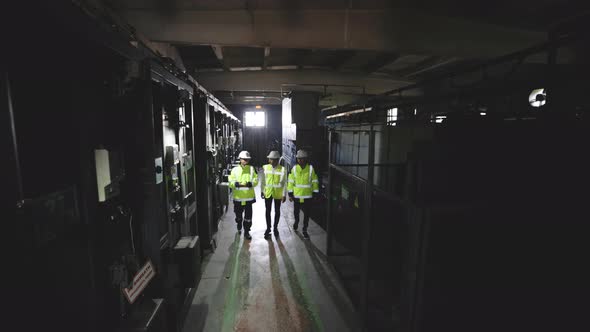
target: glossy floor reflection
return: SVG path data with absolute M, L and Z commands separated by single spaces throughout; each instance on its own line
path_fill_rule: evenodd
M 183 332 L 203 331 L 360 331 L 357 316 L 335 273 L 326 261 L 325 250 L 325 231 L 311 221 L 309 230 L 311 240 L 304 240 L 300 233 L 293 231 L 293 204 L 288 201 L 281 207 L 280 236 L 267 241 L 263 236 L 266 226 L 264 216 L 264 203 L 259 197 L 253 207 L 252 241 L 245 240 L 236 230 L 232 205 L 221 222 L 217 236 L 217 250 L 204 261 L 202 278 L 185 322 Z

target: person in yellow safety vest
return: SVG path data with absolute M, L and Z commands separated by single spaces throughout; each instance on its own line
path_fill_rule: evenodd
M 319 184 L 317 175 L 314 170 L 312 165 L 308 164 L 308 155 L 307 151 L 299 150 L 296 155 L 297 163 L 292 169 L 288 179 L 288 184 L 289 200 L 294 202 L 294 213 L 295 221 L 293 226 L 294 230 L 298 230 L 299 220 L 299 213 L 301 209 L 304 214 L 303 236 L 307 239 L 309 238 L 307 231 L 309 222 L 311 206 L 311 199 L 319 193 Z
M 267 157 L 269 161 L 269 164 L 264 165 L 260 178 L 261 188 L 261 197 L 265 200 L 267 229 L 264 235 L 265 239 L 270 238 L 271 228 L 271 210 L 274 201 L 275 212 L 274 219 L 274 232 L 275 236 L 279 235 L 278 230 L 278 226 L 280 218 L 280 211 L 281 203 L 284 203 L 286 199 L 286 183 L 287 177 L 285 168 L 279 164 L 280 155 L 278 151 L 271 151 Z
M 238 232 L 241 232 L 243 221 L 244 237 L 250 240 L 251 238 L 250 231 L 252 224 L 252 204 L 256 202 L 254 187 L 258 186 L 258 176 L 256 171 L 253 166 L 249 165 L 251 157 L 249 151 L 241 151 L 238 157 L 240 160 L 240 165 L 233 168 L 229 176 L 228 182 L 233 194 L 234 211 L 236 216 L 235 220 L 237 224 Z M 244 212 L 244 218 L 241 217 Z

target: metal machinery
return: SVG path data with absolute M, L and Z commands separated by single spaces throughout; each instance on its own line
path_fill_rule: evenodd
M 306 149 L 311 155 L 310 161 L 318 175 L 320 183 L 320 194 L 323 199 L 313 206 L 312 214 L 315 220 L 321 227 L 325 228 L 326 211 L 325 208 L 325 190 L 327 179 L 327 157 L 328 153 L 327 134 L 327 127 L 321 126 L 318 120 L 319 116 L 318 102 L 319 98 L 318 93 L 303 91 L 292 91 L 287 98 L 282 99 L 282 149 L 284 164 L 290 172 L 292 167 L 296 165 L 296 151 L 300 149 Z
M 589 215 L 584 201 L 590 177 L 587 170 L 590 165 L 586 153 L 590 139 L 590 104 L 582 91 L 587 88 L 587 40 L 573 31 L 560 35 L 550 42 L 429 81 L 423 98 L 403 98 L 403 90 L 424 87 L 420 84 L 378 96 L 365 105 L 349 105 L 323 112 L 330 130 L 330 161 L 328 195 L 328 255 L 358 307 L 367 330 L 412 331 L 587 330 L 588 324 L 580 310 L 584 310 L 589 288 L 584 280 L 588 274 L 580 264 L 588 250 L 587 239 Z M 574 64 L 557 63 L 555 53 L 566 45 L 583 60 Z M 531 69 L 524 60 L 532 54 L 547 54 L 547 65 Z M 468 85 L 454 85 L 464 74 L 485 71 L 482 79 Z M 497 69 L 507 63 L 517 63 L 510 71 Z
M 11 66 L 2 72 L 3 132 L 9 133 L 2 152 L 9 157 L 8 185 L 2 188 L 12 200 L 2 211 L 13 248 L 18 248 L 9 261 L 14 279 L 3 290 L 14 312 L 12 316 L 18 330 L 101 331 L 179 331 L 194 291 L 199 282 L 202 247 L 208 247 L 216 228 L 216 221 L 223 211 L 217 187 L 238 146 L 238 121 L 196 81 L 182 72 L 169 60 L 158 56 L 127 27 L 102 8 L 83 5 L 79 2 L 58 1 L 39 5 L 42 10 L 32 12 L 27 7 L 15 8 L 10 23 L 22 32 L 7 41 L 19 51 L 11 53 L 6 61 Z M 41 52 L 44 66 L 34 66 Z M 28 44 L 26 36 L 34 36 L 37 42 Z
M 215 248 L 215 242 L 214 235 L 217 231 L 217 223 L 229 204 L 229 189 L 227 185 L 227 174 L 233 162 L 234 157 L 241 148 L 241 128 L 239 120 L 229 112 L 225 106 L 203 89 L 199 89 L 199 94 L 195 101 L 195 142 L 198 149 L 196 164 L 197 169 L 201 170 L 204 176 L 197 177 L 198 195 L 197 201 L 199 209 L 202 213 L 199 218 L 199 227 L 202 239 L 201 245 L 204 250 Z

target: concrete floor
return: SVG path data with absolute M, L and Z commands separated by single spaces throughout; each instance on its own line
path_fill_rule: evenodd
M 360 331 L 357 315 L 333 270 L 327 262 L 325 254 L 326 232 L 311 220 L 309 230 L 311 240 L 304 240 L 300 233 L 302 225 L 301 220 L 299 233 L 293 230 L 293 204 L 288 201 L 281 206 L 280 236 L 271 240 L 264 239 L 263 235 L 266 228 L 264 203 L 259 194 L 257 187 L 257 201 L 253 206 L 252 241 L 246 240 L 237 233 L 232 204 L 220 223 L 217 238 L 217 250 L 205 259 L 202 278 L 185 321 L 183 332 L 204 331 Z

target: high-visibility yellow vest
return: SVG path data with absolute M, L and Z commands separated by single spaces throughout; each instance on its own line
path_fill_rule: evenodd
M 302 200 L 305 199 L 312 198 L 314 192 L 319 194 L 319 184 L 317 175 L 314 170 L 312 165 L 308 164 L 303 168 L 298 164 L 293 167 L 288 180 L 288 189 L 289 193 L 293 193 L 294 197 Z
M 233 194 L 233 200 L 235 201 L 242 202 L 242 206 L 246 204 L 246 202 L 255 200 L 255 193 L 254 189 L 258 184 L 258 176 L 254 169 L 254 167 L 249 165 L 243 166 L 240 165 L 233 168 L 228 178 L 229 186 L 232 190 Z M 244 185 L 248 182 L 252 182 L 252 187 L 235 187 L 235 182 L 238 182 Z
M 261 181 L 261 190 L 264 194 L 265 198 L 282 199 L 284 194 L 285 188 L 286 176 L 284 167 L 278 164 L 274 169 L 271 164 L 263 165 L 263 181 Z

